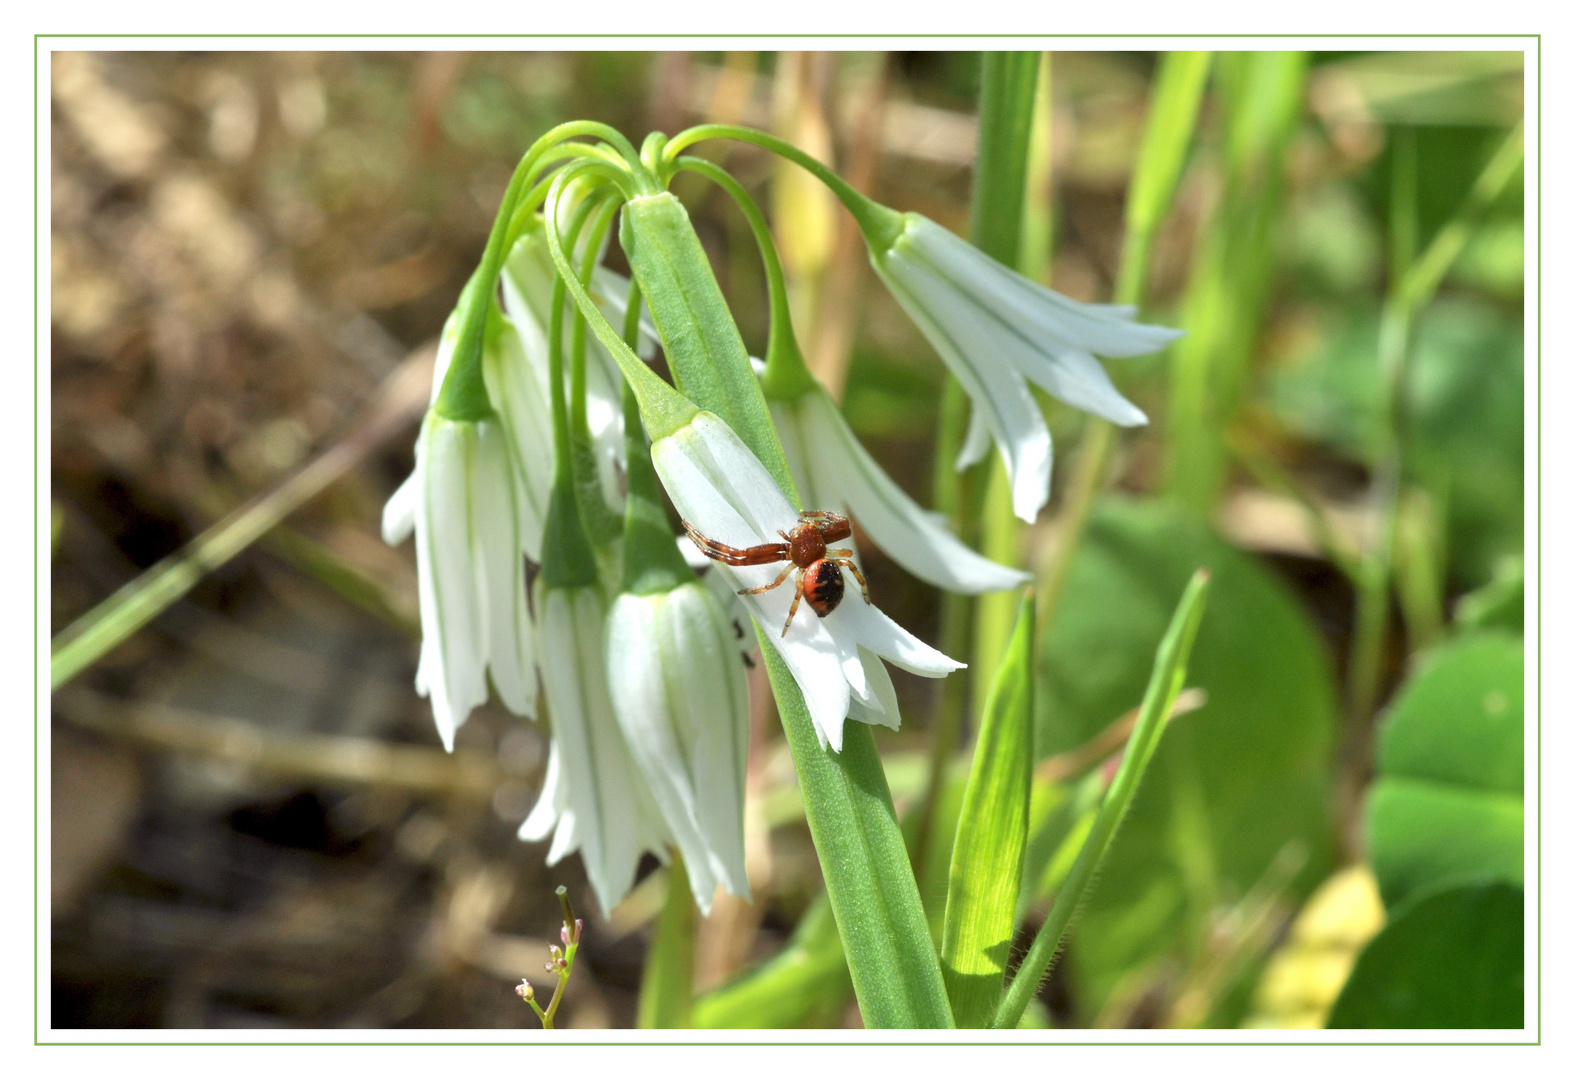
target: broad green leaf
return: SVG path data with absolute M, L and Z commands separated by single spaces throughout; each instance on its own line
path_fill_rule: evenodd
M 1014 928 L 1027 834 L 1033 748 L 1033 599 L 1031 591 L 1020 602 L 1015 627 L 985 706 L 953 847 L 941 948 L 941 967 L 958 1027 L 986 1027 L 999 1000 Z
M 852 988 L 834 916 L 824 891 L 812 902 L 786 946 L 766 963 L 696 1000 L 691 1021 L 695 1028 L 784 1028 L 828 1026 L 835 1022 Z
M 636 1026 L 645 1029 L 675 1029 L 689 1026 L 693 994 L 695 931 L 696 912 L 688 879 L 681 858 L 674 854 L 667 873 L 667 894 L 642 973 Z
M 1409 898 L 1451 883 L 1472 879 L 1523 880 L 1523 646 L 1518 639 L 1499 632 L 1482 632 L 1452 641 L 1431 651 L 1400 691 L 1381 730 L 1376 758 L 1379 777 L 1370 790 L 1366 814 L 1371 856 L 1386 905 L 1392 908 Z
M 1142 697 L 1157 640 L 1190 573 L 1201 564 L 1214 571 L 1208 608 L 1189 667 L 1189 684 L 1207 691 L 1207 702 L 1183 721 L 1169 727 L 1088 903 L 1068 954 L 1080 1009 L 1091 1018 L 1123 976 L 1162 958 L 1190 959 L 1211 907 L 1242 895 L 1258 882 L 1286 843 L 1299 840 L 1309 857 L 1292 890 L 1301 896 L 1330 870 L 1329 768 L 1336 704 L 1324 645 L 1294 598 L 1261 563 L 1227 546 L 1199 521 L 1163 504 L 1110 500 L 1096 509 L 1041 649 L 1037 756 L 1067 751 L 1094 737 Z
M 1524 896 L 1520 887 L 1500 882 L 1461 886 L 1426 895 L 1398 910 L 1389 924 L 1366 947 L 1332 1009 L 1326 1025 L 1329 1029 L 1518 1028 L 1524 1025 Z
M 1191 577 L 1157 650 L 1139 716 L 1111 785 L 1051 910 L 1017 972 L 990 1026 L 999 1028 L 1016 1027 L 1060 946 L 1060 942 L 1081 904 L 1152 759 L 1181 688 L 1203 611 L 1210 576 L 1207 568 L 1199 568 Z

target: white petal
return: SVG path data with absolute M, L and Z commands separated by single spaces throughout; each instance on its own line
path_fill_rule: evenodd
M 548 503 L 553 466 L 549 388 L 546 372 L 546 344 L 540 329 L 528 313 L 516 321 L 505 318 L 505 324 L 493 347 L 484 354 L 483 370 L 488 392 L 512 443 L 518 496 L 516 500 L 523 551 L 534 561 L 540 561 L 542 535 Z
M 895 730 L 900 729 L 901 719 L 895 689 L 883 663 L 878 656 L 861 646 L 859 650 L 869 683 L 874 693 L 874 702 L 868 705 L 857 701 L 850 703 L 849 718 L 869 724 L 877 724 Z
M 478 424 L 477 494 L 482 504 L 476 518 L 478 588 L 487 608 L 486 657 L 494 685 L 504 705 L 517 715 L 535 718 L 537 689 L 532 622 L 527 600 L 518 513 L 514 504 L 517 494 L 507 435 L 499 424 L 485 420 Z
M 705 535 L 724 544 L 743 546 L 780 541 L 779 533 L 797 525 L 797 513 L 761 463 L 725 422 L 711 413 L 701 412 L 681 431 L 657 441 L 652 446 L 653 463 L 679 513 Z
M 850 635 L 862 646 L 909 672 L 928 677 L 940 677 L 967 666 L 946 656 L 912 635 L 874 606 L 866 603 L 851 589 L 836 610 L 826 620 L 834 623 L 837 636 Z
M 540 794 L 535 805 L 518 830 L 518 839 L 535 842 L 544 839 L 548 836 L 566 804 L 566 793 L 563 789 L 561 761 L 557 740 L 553 739 L 550 745 L 548 761 Z
M 980 411 L 976 408 L 971 410 L 968 429 L 955 466 L 957 471 L 962 471 L 984 460 L 986 454 L 990 447 L 990 432 Z
M 389 546 L 398 546 L 414 532 L 416 510 L 418 499 L 417 474 L 414 470 L 411 475 L 397 488 L 385 505 L 382 518 L 382 537 Z
M 590 881 L 605 913 L 618 903 L 631 888 L 642 851 L 662 853 L 669 838 L 654 800 L 630 755 L 611 705 L 603 649 L 603 606 L 595 588 L 547 589 L 538 582 L 538 610 L 541 620 L 542 672 L 556 741 L 560 748 L 569 809 L 574 813 L 574 829 Z
M 1030 574 L 994 563 L 972 551 L 902 491 L 866 451 L 828 395 L 816 387 L 799 400 L 806 428 L 804 438 L 819 488 L 835 484 L 842 502 L 883 551 L 914 575 L 941 588 L 957 592 L 972 593 L 1011 588 L 1030 580 Z
M 977 342 L 995 335 L 997 328 L 950 283 L 922 261 L 888 259 L 876 264 L 892 293 L 942 357 L 972 399 L 974 412 L 994 437 L 1013 485 L 1014 511 L 1022 520 L 1033 521 L 1048 498 L 1051 469 L 1050 432 L 1021 371 L 987 351 L 981 359 Z
M 475 425 L 447 422 L 430 412 L 422 431 L 423 449 L 417 456 L 420 494 L 415 521 L 419 597 L 423 632 L 421 676 L 430 695 L 436 725 L 446 749 L 452 750 L 455 731 L 467 720 L 472 709 L 486 701 L 484 613 L 475 589 L 470 540 L 473 530 L 471 488 L 477 450 Z

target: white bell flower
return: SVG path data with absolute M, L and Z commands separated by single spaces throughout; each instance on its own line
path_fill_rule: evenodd
M 417 556 L 419 606 L 423 635 L 415 684 L 419 693 L 430 698 L 437 728 L 446 750 L 453 750 L 455 732 L 488 697 L 488 673 L 504 705 L 518 715 L 534 717 L 537 689 L 532 625 L 525 592 L 520 482 L 508 436 L 498 420 L 454 421 L 431 409 L 424 420 L 416 447 L 414 473 L 385 506 L 383 532 L 392 545 L 414 532 Z
M 792 574 L 779 588 L 740 597 L 746 609 L 768 632 L 801 689 L 821 742 L 840 752 L 843 724 L 854 702 L 861 704 L 857 719 L 895 714 L 895 698 L 881 664 L 870 664 L 880 676 L 866 669 L 864 656 L 883 658 L 915 674 L 937 678 L 965 666 L 921 642 L 864 599 L 859 589 L 849 586 L 840 604 L 822 618 L 803 603 L 789 625 L 786 619 L 795 594 Z M 652 461 L 672 502 L 684 519 L 707 538 L 737 548 L 782 543 L 782 536 L 799 524 L 799 516 L 755 455 L 719 417 L 702 411 L 685 427 L 652 443 Z M 737 590 L 760 587 L 777 578 L 785 563 L 750 566 L 716 565 Z
M 748 693 L 735 632 L 722 605 L 702 583 L 692 579 L 672 589 L 645 595 L 624 593 L 614 601 L 606 628 L 607 678 L 614 710 L 630 751 L 640 767 L 682 853 L 695 900 L 702 912 L 708 915 L 718 883 L 737 897 L 751 897 L 744 859 L 743 813 L 748 730 Z
M 1118 359 L 1153 353 L 1181 336 L 1181 330 L 1135 323 L 1135 307 L 1079 303 L 1025 278 L 919 213 L 906 213 L 904 230 L 886 251 L 872 250 L 872 262 L 883 280 L 968 393 L 975 409 L 959 467 L 981 458 L 989 436 L 997 443 L 1012 484 L 1014 513 L 1025 521 L 1033 521 L 1049 496 L 1052 452 L 1049 428 L 1027 385 L 1031 381 L 1065 403 L 1124 426 L 1144 425 L 1147 416 L 1118 392 L 1094 354 Z
M 542 677 L 553 730 L 548 769 L 540 798 L 518 832 L 522 839 L 535 841 L 554 836 L 547 860 L 549 866 L 578 849 L 604 913 L 610 912 L 632 888 L 641 854 L 649 850 L 665 863 L 672 838 L 660 808 L 627 745 L 614 710 L 608 682 L 604 642 L 606 606 L 597 587 L 547 588 L 538 580 L 536 592 Z
M 805 507 L 848 511 L 880 549 L 915 576 L 947 591 L 972 594 L 1013 588 L 1030 580 L 1030 574 L 990 561 L 963 544 L 947 529 L 943 516 L 923 509 L 890 478 L 863 446 L 827 392 L 817 383 L 794 401 L 772 399 L 768 402 L 793 476 Z

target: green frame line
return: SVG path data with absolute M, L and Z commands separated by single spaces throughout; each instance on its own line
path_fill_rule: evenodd
M 524 1045 L 557 1045 L 561 1047 L 730 1047 L 930 1047 L 1231 1047 L 1541 1047 L 1542 1033 L 1542 771 L 1542 35 L 1538 33 L 1408 33 L 1401 35 L 1262 33 L 948 33 L 823 33 L 815 39 L 946 39 L 950 41 L 1025 39 L 1167 39 L 1222 38 L 1414 41 L 1421 39 L 1519 39 L 1536 43 L 1537 73 L 1537 449 L 1537 1016 L 1537 1041 L 1253 1041 L 1020 1041 L 1016 1039 L 932 1039 L 928 1041 L 815 1041 L 806 1038 L 789 1041 L 644 1041 L 538 1042 L 526 1037 L 488 1041 L 205 1041 L 59 1041 L 38 1038 L 39 1007 L 38 894 L 41 871 L 38 840 L 39 750 L 38 614 L 39 522 L 38 479 L 39 372 L 38 193 L 38 49 L 47 41 L 81 39 L 328 39 L 479 38 L 536 41 L 619 39 L 782 39 L 780 33 L 444 33 L 34 33 L 33 38 L 33 632 L 33 975 L 33 1046 L 38 1047 L 520 1047 Z

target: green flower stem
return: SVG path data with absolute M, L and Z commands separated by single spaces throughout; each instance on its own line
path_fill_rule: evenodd
M 627 495 L 625 504 L 622 590 L 640 595 L 667 591 L 693 578 L 693 574 L 685 562 L 663 505 L 660 484 L 652 463 L 636 396 L 626 382 L 623 393 L 624 409 Z M 642 302 L 638 285 L 631 282 L 624 326 L 624 340 L 632 350 L 637 343 Z
M 643 968 L 637 1012 L 637 1027 L 644 1029 L 679 1029 L 689 1027 L 693 996 L 696 909 L 682 858 L 674 851 L 667 872 L 667 894 Z
M 639 402 L 641 418 L 648 434 L 653 440 L 674 434 L 688 424 L 698 410 L 695 405 L 656 375 L 634 352 L 608 322 L 570 268 L 556 224 L 556 204 L 576 166 L 571 165 L 556 176 L 547 202 L 546 229 L 549 250 L 561 281 L 587 321 L 590 329 L 607 349 Z
M 757 204 L 738 181 L 723 169 L 701 158 L 685 156 L 676 160 L 677 171 L 690 171 L 710 179 L 730 195 L 746 218 L 760 252 L 767 281 L 769 308 L 769 333 L 765 372 L 761 380 L 761 387 L 766 399 L 795 400 L 816 386 L 816 380 L 804 360 L 793 329 L 784 271 L 765 216 Z
M 614 174 L 619 185 L 631 185 L 637 192 L 655 189 L 655 179 L 624 136 L 606 125 L 582 120 L 558 126 L 545 134 L 524 155 L 514 171 L 493 224 L 481 262 L 461 296 L 460 307 L 464 312 L 458 342 L 435 404 L 439 413 L 448 419 L 474 421 L 487 417 L 492 411 L 480 365 L 488 317 L 497 278 L 514 237 L 516 210 L 549 152 L 560 142 L 581 135 L 598 136 L 616 147 L 630 169 L 626 173 L 602 160 L 597 162 Z
M 830 753 L 820 745 L 801 692 L 776 650 L 773 632 L 755 628 L 799 778 L 808 820 L 865 1022 L 872 1027 L 949 1027 L 952 1022 L 939 967 L 872 734 L 867 724 L 846 724 L 842 753 Z M 632 199 L 625 208 L 620 237 L 659 332 L 676 380 L 699 406 L 721 416 L 760 459 L 793 505 L 801 505 L 770 415 L 732 317 L 682 204 L 668 195 Z
M 674 137 L 662 151 L 667 168 L 687 146 L 712 138 L 726 138 L 753 144 L 793 162 L 812 174 L 829 188 L 851 213 L 873 249 L 884 251 L 889 248 L 903 232 L 904 222 L 901 214 L 877 203 L 860 193 L 832 170 L 795 146 L 765 132 L 737 125 L 707 124 L 691 128 Z
M 1013 979 L 990 1026 L 996 1028 L 1015 1028 L 1044 978 L 1112 840 L 1160 740 L 1164 726 L 1184 682 L 1187 664 L 1201 618 L 1209 579 L 1208 571 L 1199 569 L 1189 582 L 1159 648 L 1136 726 L 1128 742 L 1124 756 L 1087 838 L 1043 925 Z
M 971 238 L 976 247 L 1007 267 L 1018 267 L 1021 249 L 1035 97 L 1040 61 L 1036 52 L 991 52 L 983 53 L 979 111 L 979 140 L 971 203 Z M 1010 636 L 1017 599 L 1010 591 L 980 596 L 974 603 L 973 661 L 971 666 L 972 716 L 982 718 L 992 681 Z M 991 453 L 987 462 L 980 544 L 981 555 L 1005 566 L 1020 564 L 1022 527 L 1013 510 L 1009 478 L 999 454 Z
M 1119 304 L 1141 306 L 1146 288 L 1153 237 L 1168 215 L 1195 134 L 1200 106 L 1213 54 L 1206 52 L 1169 52 L 1160 60 L 1142 143 L 1130 182 L 1125 214 L 1125 234 L 1114 299 Z M 1039 574 L 1038 628 L 1044 633 L 1061 595 L 1074 554 L 1083 535 L 1092 506 L 1106 482 L 1110 455 L 1115 445 L 1115 425 L 1096 417 L 1087 418 L 1074 471 L 1060 511 L 1056 543 Z

